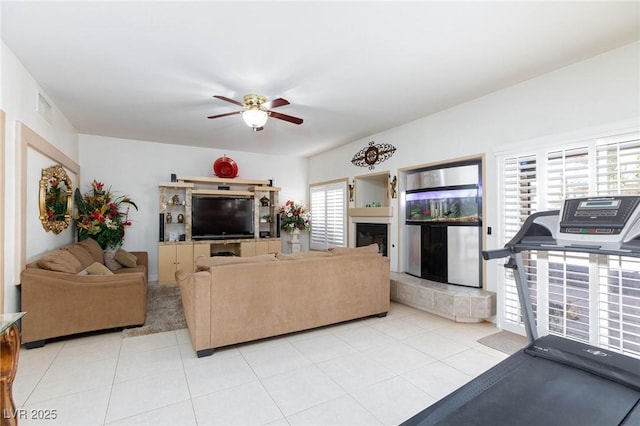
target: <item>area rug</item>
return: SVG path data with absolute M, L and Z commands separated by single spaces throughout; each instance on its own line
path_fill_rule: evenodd
M 178 285 L 160 285 L 156 283 L 148 283 L 146 323 L 140 327 L 123 329 L 122 337 L 133 337 L 186 328 L 186 323 L 183 310 L 180 291 Z
M 506 331 L 500 331 L 500 332 L 481 338 L 477 342 L 494 349 L 510 355 L 518 351 L 528 345 L 528 338 Z

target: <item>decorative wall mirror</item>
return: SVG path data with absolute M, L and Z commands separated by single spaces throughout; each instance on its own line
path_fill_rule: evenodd
M 64 168 L 60 165 L 55 165 L 42 170 L 42 174 L 40 182 L 39 204 L 40 210 L 40 219 L 43 226 L 46 231 L 51 231 L 56 234 L 60 233 L 70 225 L 72 206 L 72 183 Z

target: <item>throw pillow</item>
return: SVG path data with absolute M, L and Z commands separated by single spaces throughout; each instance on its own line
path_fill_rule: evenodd
M 72 254 L 81 264 L 82 268 L 86 268 L 94 262 L 92 255 L 82 246 L 78 244 L 74 244 L 64 248 L 66 250 Z
M 103 255 L 103 251 L 99 244 L 98 244 L 96 240 L 88 238 L 77 243 L 85 248 L 89 252 L 93 258 L 95 262 L 104 263 Z
M 126 251 L 122 249 L 118 249 L 115 254 L 115 260 L 120 264 L 125 267 L 129 268 L 133 268 L 137 266 L 137 257 L 133 254 Z
M 268 254 L 264 255 L 261 255 L 249 257 L 223 256 L 217 256 L 209 257 L 201 256 L 196 259 L 197 270 L 200 271 L 207 270 L 211 267 L 232 264 L 236 264 L 257 263 L 262 262 L 277 261 L 275 254 Z
M 108 269 L 112 271 L 116 271 L 122 268 L 123 266 L 118 262 L 115 259 L 116 250 L 105 250 L 104 253 L 104 264 Z
M 104 265 L 98 262 L 95 262 L 92 264 L 87 268 L 86 267 L 87 274 L 92 275 L 113 275 L 113 272 L 110 270 Z
M 75 274 L 82 270 L 83 268 L 79 260 L 69 252 L 63 249 L 59 249 L 45 255 L 38 260 L 38 265 L 43 269 L 60 272 L 71 273 Z
M 309 252 L 290 253 L 292 254 L 278 253 L 276 255 L 277 260 L 291 260 L 302 259 L 322 257 L 330 257 L 333 255 L 326 251 L 307 251 Z
M 379 248 L 377 243 L 373 243 L 373 244 L 366 246 L 351 248 L 341 248 L 343 247 L 330 248 L 328 251 L 335 255 L 351 255 L 374 254 L 379 254 Z

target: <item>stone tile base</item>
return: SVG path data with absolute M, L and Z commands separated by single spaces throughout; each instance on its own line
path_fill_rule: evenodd
M 391 272 L 391 300 L 411 306 L 458 322 L 481 322 L 496 314 L 496 297 L 495 293 L 474 288 L 438 283 L 419 278 L 403 273 Z

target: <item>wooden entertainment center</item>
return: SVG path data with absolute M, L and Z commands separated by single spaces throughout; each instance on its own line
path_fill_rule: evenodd
M 158 247 L 159 284 L 175 283 L 175 272 L 180 269 L 195 270 L 195 259 L 200 256 L 231 255 L 246 257 L 278 252 L 282 249 L 276 219 L 280 187 L 274 187 L 269 180 L 251 180 L 232 178 L 177 176 L 174 182 L 159 182 L 160 239 Z M 254 238 L 192 240 L 192 201 L 194 196 L 245 197 L 254 201 Z

